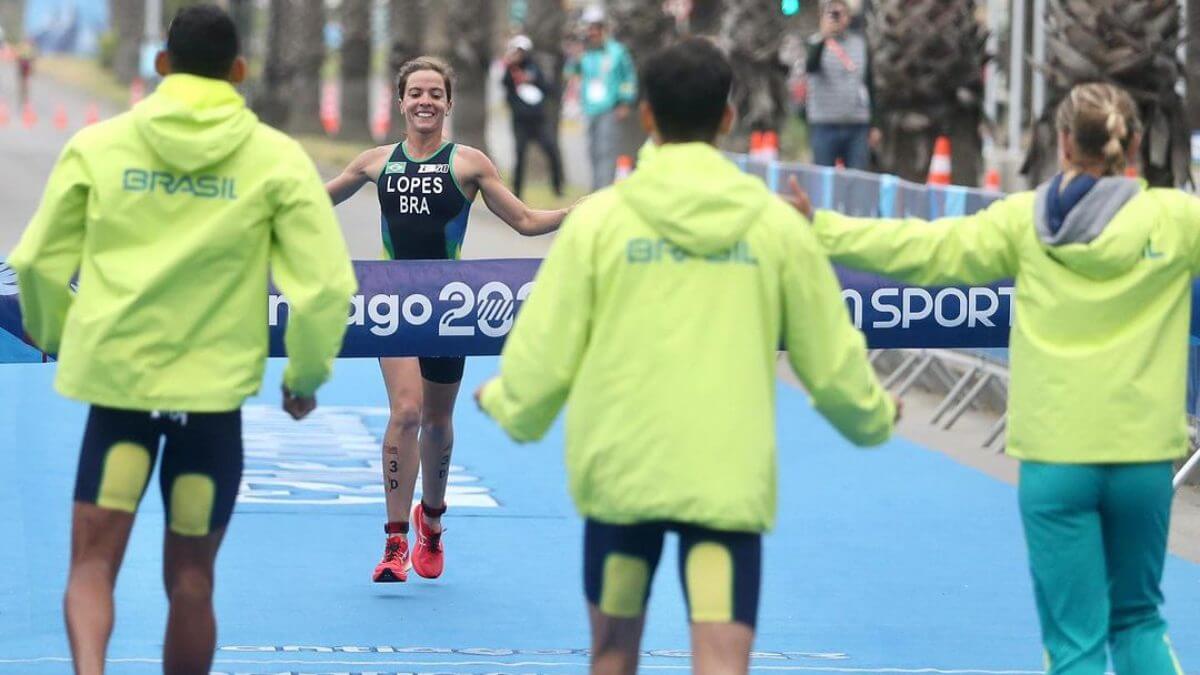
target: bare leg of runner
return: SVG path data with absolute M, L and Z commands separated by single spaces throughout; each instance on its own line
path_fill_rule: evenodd
M 621 618 L 609 616 L 601 612 L 598 607 L 589 603 L 588 609 L 592 636 L 590 672 L 594 675 L 635 675 L 637 671 L 640 643 L 645 621 L 645 615 L 635 618 Z
M 424 401 L 421 419 L 420 449 L 422 472 L 422 501 L 432 507 L 443 507 L 454 440 L 452 424 L 453 411 L 460 383 L 445 384 L 423 381 Z M 442 531 L 441 518 L 427 513 L 423 518 L 431 531 L 438 532 Z
M 749 656 L 754 637 L 754 631 L 749 626 L 739 623 L 705 623 L 691 623 L 691 637 L 693 660 L 692 672 L 701 675 L 714 675 L 744 673 L 748 672 Z
M 420 461 L 418 450 L 418 436 L 421 424 L 423 403 L 422 382 L 417 358 L 399 358 L 380 358 L 380 364 L 389 398 L 390 415 L 383 442 L 383 473 L 388 522 L 408 522 Z
M 225 531 L 223 528 L 207 536 L 191 537 L 166 532 L 164 550 L 164 580 L 169 602 L 169 612 L 164 651 L 163 670 L 166 675 L 187 675 L 209 673 L 216 643 L 216 622 L 212 601 L 215 559 Z
M 106 648 L 114 625 L 113 590 L 134 519 L 134 514 L 103 508 L 92 504 L 75 502 L 73 517 L 70 570 L 64 604 L 68 633 L 76 675 L 98 675 L 104 672 Z

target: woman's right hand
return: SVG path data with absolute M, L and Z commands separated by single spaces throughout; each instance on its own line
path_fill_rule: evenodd
M 822 12 L 819 21 L 818 29 L 823 38 L 828 39 L 834 38 L 839 32 L 840 26 L 840 22 L 834 19 L 829 12 Z
M 791 197 L 788 202 L 811 223 L 814 213 L 812 202 L 807 192 L 801 187 L 797 178 L 794 175 L 789 177 L 788 183 L 791 193 Z

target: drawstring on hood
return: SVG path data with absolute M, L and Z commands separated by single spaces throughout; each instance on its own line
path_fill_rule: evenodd
M 132 109 L 136 128 L 160 159 L 169 166 L 188 172 L 198 171 L 222 161 L 238 149 L 256 129 L 258 118 L 247 108 L 243 99 L 229 82 L 186 74 L 172 74 L 165 78 L 154 93 Z
M 726 251 L 743 238 L 748 228 L 757 221 L 768 202 L 769 192 L 761 181 L 741 171 L 715 148 L 707 143 L 669 143 L 638 153 L 641 161 L 654 163 L 655 171 L 637 171 L 614 188 L 636 213 L 668 241 L 695 255 L 706 256 Z
M 1062 173 L 1037 188 L 1035 202 L 1035 226 L 1038 237 L 1049 256 L 1078 274 L 1095 279 L 1108 279 L 1125 273 L 1141 259 L 1150 234 L 1150 222 L 1146 219 L 1132 217 L 1126 206 L 1142 195 L 1144 186 L 1140 180 L 1122 177 L 1103 177 L 1098 179 L 1087 175 L 1077 176 L 1062 189 Z

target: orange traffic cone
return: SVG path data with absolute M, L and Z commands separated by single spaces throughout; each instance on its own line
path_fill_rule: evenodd
M 373 135 L 376 139 L 381 141 L 386 138 L 390 125 L 390 111 L 385 107 L 381 107 L 375 111 L 371 121 L 371 130 Z
M 931 160 L 927 183 L 933 185 L 949 185 L 951 181 L 951 146 L 950 139 L 945 136 L 938 136 L 935 142 L 934 152 Z
M 633 160 L 631 156 L 627 155 L 620 155 L 617 159 L 616 164 L 615 181 L 620 181 L 627 177 L 632 173 L 633 167 Z
M 132 81 L 130 87 L 130 106 L 135 105 L 143 99 L 145 95 L 145 84 L 141 77 L 135 77 Z
M 97 104 L 93 102 L 86 107 L 84 115 L 84 122 L 85 126 L 89 126 L 98 122 L 100 118 Z
M 37 115 L 30 103 L 25 103 L 23 107 L 22 116 L 22 124 L 27 129 L 32 129 L 37 123 Z
M 763 158 L 768 161 L 774 161 L 778 159 L 779 155 L 779 140 L 777 132 L 773 130 L 768 130 L 763 133 L 763 144 L 762 148 Z
M 328 113 L 321 113 L 321 124 L 327 135 L 336 135 L 340 129 L 340 124 L 336 115 Z
M 327 135 L 334 136 L 340 131 L 339 93 L 335 85 L 328 83 L 322 86 L 319 112 L 321 124 Z
M 751 159 L 760 159 L 762 156 L 764 138 L 762 131 L 752 131 L 750 136 L 749 155 Z
M 52 120 L 55 129 L 62 131 L 67 129 L 69 123 L 67 113 L 65 107 L 61 104 L 57 104 L 55 107 Z
M 0 100 L 0 128 L 6 127 L 9 123 L 10 119 L 10 112 L 6 101 Z
M 985 174 L 984 189 L 988 191 L 995 192 L 1001 191 L 1001 181 L 999 171 L 994 168 L 989 168 Z
M 371 128 L 372 134 L 376 139 L 381 141 L 385 139 L 391 126 L 391 116 L 392 112 L 391 107 L 392 101 L 390 88 L 385 86 L 381 90 L 376 102 L 371 120 Z

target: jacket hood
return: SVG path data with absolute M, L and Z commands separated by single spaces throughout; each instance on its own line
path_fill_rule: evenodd
M 158 157 L 169 166 L 188 172 L 200 170 L 224 160 L 241 146 L 257 127 L 258 119 L 245 105 L 244 101 L 231 84 L 224 81 L 184 74 L 174 74 L 165 78 L 154 93 L 133 108 L 136 127 Z
M 1061 177 L 1057 176 L 1037 188 L 1035 202 L 1035 226 L 1038 237 L 1049 256 L 1078 274 L 1094 279 L 1108 279 L 1126 273 L 1142 258 L 1149 240 L 1151 219 L 1136 216 L 1136 209 L 1124 208 L 1143 196 L 1144 184 L 1136 179 L 1121 177 L 1106 177 L 1098 179 L 1086 193 L 1062 203 L 1052 191 L 1059 189 Z
M 714 147 L 704 143 L 665 144 L 651 150 L 644 149 L 638 156 L 642 163 L 630 177 L 616 186 L 619 196 L 646 222 L 665 239 L 694 255 L 710 255 L 727 250 L 740 240 L 766 207 L 770 194 L 761 181 L 741 171 Z

